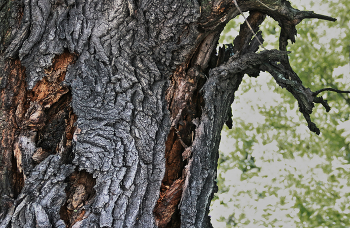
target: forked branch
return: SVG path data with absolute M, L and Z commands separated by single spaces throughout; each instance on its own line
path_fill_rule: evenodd
M 242 40 L 243 42 L 238 43 L 237 39 L 244 34 L 240 30 L 240 35 L 236 38 L 234 50 L 238 51 L 238 55 L 241 55 L 239 59 L 237 55 L 232 57 L 232 62 L 234 58 L 237 64 L 240 60 L 244 60 L 249 55 L 248 58 L 251 66 L 257 63 L 256 67 L 260 69 L 257 71 L 267 71 L 273 76 L 278 85 L 286 89 L 297 99 L 299 106 L 299 110 L 304 116 L 308 124 L 309 129 L 317 134 L 321 134 L 319 128 L 311 120 L 310 115 L 314 106 L 314 103 L 319 103 L 323 105 L 327 112 L 331 109 L 327 102 L 323 97 L 317 97 L 318 94 L 325 91 L 331 91 L 339 93 L 350 93 L 350 91 L 343 91 L 331 88 L 327 88 L 312 92 L 311 89 L 304 87 L 301 80 L 291 67 L 289 62 L 287 50 L 288 40 L 295 41 L 295 35 L 297 34 L 296 25 L 306 18 L 314 18 L 332 21 L 336 21 L 336 19 L 328 16 L 317 14 L 311 11 L 300 11 L 292 7 L 288 1 L 274 1 L 270 7 L 270 5 L 262 4 L 266 7 L 266 11 L 261 11 L 276 19 L 281 27 L 280 41 L 280 52 L 264 51 L 258 54 L 260 57 L 252 56 L 253 53 L 244 55 L 245 53 L 249 53 L 248 49 L 248 45 L 254 38 L 257 39 L 259 44 L 265 49 L 262 44 L 263 40 L 259 32 L 257 36 L 258 27 L 264 19 L 264 17 L 256 24 L 252 27 L 249 19 L 258 14 L 256 12 L 252 12 L 249 18 L 245 18 L 245 23 L 252 34 L 248 40 Z M 248 67 L 243 71 L 251 76 L 255 76 L 259 73 Z M 235 6 L 243 16 L 243 12 L 236 0 L 232 0 Z M 259 62 L 254 62 L 253 59 L 259 59 Z M 242 1 L 242 7 L 244 7 L 244 3 Z M 252 52 L 257 52 L 257 47 L 256 49 Z M 245 27 L 241 26 L 241 30 Z M 261 58 L 263 55 L 266 58 Z M 241 74 L 242 72 L 236 72 Z M 247 64 L 248 62 L 243 63 Z
M 330 107 L 327 102 L 322 96 L 318 97 L 318 94 L 324 91 L 333 91 L 339 93 L 350 93 L 350 91 L 342 91 L 337 89 L 329 88 L 322 89 L 315 92 L 311 91 L 311 89 L 303 86 L 302 82 L 294 71 L 290 68 L 286 68 L 279 60 L 282 58 L 286 58 L 287 52 L 275 50 L 268 50 L 258 53 L 249 53 L 239 56 L 236 55 L 231 57 L 226 63 L 217 68 L 218 70 L 227 72 L 230 74 L 246 74 L 254 76 L 259 72 L 256 71 L 267 71 L 273 76 L 278 85 L 286 89 L 298 100 L 299 110 L 302 113 L 308 124 L 309 129 L 319 135 L 320 131 L 316 124 L 311 121 L 311 115 L 315 103 L 319 103 L 323 105 L 328 113 L 330 111 Z

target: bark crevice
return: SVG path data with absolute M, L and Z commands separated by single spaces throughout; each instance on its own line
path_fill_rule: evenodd
M 75 54 L 64 53 L 55 57 L 50 68 L 46 69 L 46 76 L 31 90 L 27 90 L 25 69 L 19 60 L 7 60 L 5 70 L 9 72 L 4 79 L 5 83 L 2 92 L 2 111 L 7 121 L 2 134 L 2 150 L 8 151 L 8 154 L 3 153 L 5 159 L 10 159 L 12 163 L 4 163 L 3 169 L 8 171 L 7 175 L 12 176 L 12 184 L 1 183 L 1 189 L 2 199 L 5 205 L 9 205 L 9 208 L 2 208 L 0 213 L 4 216 L 1 225 L 6 226 L 11 223 L 14 226 L 21 226 L 26 224 L 26 216 L 36 216 L 37 223 L 47 224 L 49 221 L 40 221 L 49 217 L 51 222 L 55 221 L 59 223 L 60 219 L 56 220 L 42 211 L 46 206 L 42 204 L 46 200 L 41 197 L 36 197 L 36 201 L 30 202 L 28 196 L 37 194 L 37 191 L 43 191 L 42 187 L 45 182 L 45 177 L 40 185 L 36 182 L 40 180 L 40 175 L 46 168 L 50 169 L 50 161 L 57 161 L 56 168 L 61 165 L 62 170 L 56 172 L 55 175 L 61 172 L 69 174 L 71 169 L 71 165 L 64 165 L 64 163 L 71 163 L 72 139 L 74 128 L 74 123 L 76 118 L 70 106 L 71 98 L 71 94 L 69 89 L 61 84 L 64 79 L 67 68 L 75 59 Z M 53 190 L 60 187 L 51 183 Z M 58 209 L 60 203 L 52 202 L 58 204 L 52 207 Z M 47 170 L 46 175 L 54 170 Z M 28 204 L 25 208 L 19 205 Z M 61 178 L 56 178 L 59 184 Z M 46 182 L 46 189 L 50 184 Z M 50 195 L 55 193 L 47 193 Z M 37 203 L 41 201 L 41 205 Z
M 60 217 L 65 223 L 66 227 L 71 227 L 75 224 L 84 219 L 84 217 L 86 212 L 85 208 L 89 206 L 92 202 L 96 194 L 94 188 L 96 181 L 92 176 L 92 175 L 83 170 L 78 172 L 77 167 L 74 172 L 66 179 L 67 185 L 65 191 L 67 196 L 65 204 L 61 207 L 60 212 Z
M 244 73 L 256 77 L 261 70 L 276 71 L 275 75 L 291 72 L 286 63 L 283 68 L 275 64 L 281 56 L 286 57 L 285 46 L 288 39 L 294 40 L 295 25 L 305 18 L 328 18 L 291 8 L 287 1 L 267 1 L 267 7 L 258 1 L 236 1 L 242 11 L 252 11 L 248 20 L 261 41 L 263 39 L 257 28 L 267 13 L 279 22 L 282 28 L 280 47 L 281 51 L 267 51 L 256 54 L 260 43 L 253 39 L 246 24 L 242 26 L 240 35 L 234 43 L 216 51 L 219 34 L 227 22 L 238 15 L 239 11 L 230 0 L 203 1 L 171 0 L 72 1 L 26 0 L 3 8 L 13 13 L 19 6 L 24 9 L 8 20 L 13 24 L 17 19 L 17 25 L 11 27 L 11 33 L 1 32 L 0 65 L 6 72 L 1 81 L 2 112 L 4 117 L 1 160 L 7 165 L 1 171 L 2 202 L 8 206 L 1 209 L 2 226 L 77 227 L 211 227 L 207 214 L 212 196 L 215 189 L 216 167 L 221 128 L 229 115 L 229 109 Z M 18 175 L 12 179 L 14 170 L 22 175 L 23 179 Z M 11 181 L 17 186 L 14 191 Z M 291 74 L 292 81 L 298 80 Z

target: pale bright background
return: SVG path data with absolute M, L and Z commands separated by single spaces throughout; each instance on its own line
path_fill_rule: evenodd
M 291 173 L 296 176 L 303 176 L 301 184 L 307 184 L 318 180 L 322 182 L 327 182 L 327 177 L 319 166 L 319 165 L 327 162 L 326 157 L 315 154 L 310 156 L 297 157 L 287 160 L 283 158 L 282 153 L 278 151 L 277 142 L 273 141 L 267 145 L 258 144 L 253 146 L 254 151 L 252 155 L 256 158 L 256 165 L 262 168 L 257 176 L 245 180 L 241 180 L 242 170 L 235 168 L 222 174 L 225 179 L 225 185 L 230 186 L 229 191 L 220 195 L 220 199 L 213 202 L 211 209 L 212 224 L 216 228 L 232 227 L 224 221 L 220 221 L 220 217 L 228 217 L 234 213 L 236 217 L 244 216 L 247 221 L 256 221 L 254 225 L 250 222 L 249 225 L 236 227 L 258 228 L 263 227 L 272 227 L 258 221 L 260 218 L 265 216 L 267 221 L 276 221 L 274 227 L 295 227 L 295 221 L 299 219 L 297 215 L 300 209 L 293 207 L 296 199 L 291 196 L 291 191 L 298 191 L 298 186 L 290 187 L 286 190 L 284 189 L 286 184 L 285 176 Z M 246 122 L 256 126 L 257 124 L 265 121 L 265 117 L 258 112 L 257 107 L 263 105 L 272 109 L 278 106 L 284 102 L 283 98 L 278 94 L 272 91 L 267 84 L 267 82 L 271 76 L 263 72 L 258 78 L 251 78 L 245 77 L 243 83 L 249 83 L 259 85 L 259 90 L 253 89 L 243 93 L 242 90 L 236 91 L 236 97 L 240 97 L 233 103 L 233 118 L 240 118 Z M 333 207 L 340 207 L 343 203 L 347 204 L 346 208 L 343 213 L 350 213 L 348 201 L 345 196 L 350 190 L 348 178 L 340 179 L 338 191 L 342 196 Z M 291 0 L 300 9 L 311 9 L 318 13 L 326 15 L 332 15 L 324 5 L 315 4 L 310 8 L 310 0 L 298 1 Z M 236 143 L 232 139 L 227 137 L 227 132 L 223 131 L 220 151 L 227 154 L 232 152 L 232 145 Z M 349 64 L 334 69 L 333 74 L 335 76 L 342 74 L 345 76 L 341 79 L 337 79 L 350 85 Z M 328 41 L 334 37 L 343 37 L 343 31 L 335 29 L 326 31 L 321 39 L 323 45 L 328 45 Z M 344 165 L 344 158 L 340 157 L 333 157 L 332 165 L 334 168 L 334 175 L 338 167 L 350 172 L 350 165 Z M 277 195 L 269 195 L 257 201 L 255 192 L 261 192 L 270 187 L 275 188 Z M 308 138 L 309 132 L 306 122 L 305 122 L 296 127 L 296 132 Z M 296 122 L 300 122 L 300 118 L 297 114 L 298 107 L 294 104 L 294 110 L 288 110 L 289 118 Z M 338 129 L 345 129 L 344 135 L 350 135 L 350 121 L 339 122 Z M 276 36 L 263 37 L 266 40 L 277 40 Z M 280 200 L 282 195 L 285 199 L 285 203 L 281 206 Z M 233 36 L 237 35 L 239 31 L 231 30 Z M 318 28 L 320 33 L 324 32 L 324 28 Z M 243 16 L 237 20 L 243 21 Z M 271 132 L 275 131 L 271 126 Z M 244 196 L 239 193 L 245 192 Z M 247 11 L 244 15 L 248 16 Z M 225 205 L 219 202 L 225 202 Z M 268 45 L 266 48 L 271 49 Z

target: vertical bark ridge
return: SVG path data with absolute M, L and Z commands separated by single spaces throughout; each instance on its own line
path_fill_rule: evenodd
M 1 126 L 2 133 L 1 146 L 1 184 L 0 189 L 1 195 L 9 197 L 8 199 L 17 197 L 24 185 L 24 179 L 22 174 L 17 167 L 17 163 L 13 153 L 14 148 L 13 147 L 17 133 L 18 126 L 18 122 L 24 114 L 24 109 L 26 95 L 25 74 L 25 70 L 21 65 L 19 60 L 12 61 L 8 61 L 4 70 L 8 76 L 5 78 L 6 82 L 3 81 L 1 95 L 1 102 L 2 106 L 1 115 L 2 119 Z
M 5 206 L 0 209 L 0 219 L 5 215 L 7 211 L 13 203 L 13 198 L 17 197 L 24 185 L 24 179 L 22 174 L 18 172 L 16 162 L 13 155 L 13 144 L 15 140 L 16 131 L 15 130 L 17 126 L 16 119 L 16 106 L 20 110 L 24 103 L 25 86 L 25 77 L 24 73 L 25 69 L 21 65 L 20 61 L 4 61 L 4 58 L 0 54 L 0 68 L 2 72 L 0 76 L 1 105 L 0 116 L 0 128 L 2 135 L 0 149 L 1 149 L 0 162 L 1 166 L 0 171 L 0 204 Z M 23 9 L 21 1 L 17 1 L 5 0 L 0 3 L 0 53 L 2 53 L 9 44 L 17 30 L 20 26 L 20 22 L 23 15 Z M 24 114 L 19 111 L 18 115 Z
M 0 53 L 2 53 L 12 40 L 13 36 L 19 27 L 20 26 L 20 22 L 23 16 L 23 4 L 21 0 L 2 0 L 0 4 Z
M 102 0 L 74 1 L 24 0 L 22 20 L 0 57 L 10 59 L 18 59 L 25 70 L 27 100 L 17 107 L 16 115 L 21 115 L 20 128 L 13 142 L 15 152 L 26 179 L 22 191 L 13 204 L 4 224 L 20 227 L 28 220 L 41 226 L 102 227 L 156 227 L 153 210 L 157 202 L 169 206 L 168 217 L 162 221 L 157 219 L 158 225 L 179 226 L 179 222 L 168 222 L 173 215 L 177 218 L 181 215 L 181 227 L 206 227 L 209 223 L 206 214 L 213 191 L 216 172 L 217 151 L 221 127 L 227 116 L 227 110 L 241 79 L 241 73 L 228 72 L 219 66 L 228 59 L 215 56 L 217 41 L 225 23 L 239 13 L 231 1 L 199 2 L 195 0 L 166 1 L 156 0 Z M 261 6 L 255 1 L 241 1 L 240 6 L 243 11 Z M 248 46 L 253 50 L 257 46 L 251 42 Z M 179 202 L 181 212 L 177 209 Z M 158 201 L 160 190 L 162 194 Z
M 228 21 L 240 13 L 231 0 L 213 1 L 181 0 L 177 1 L 167 0 L 34 0 L 12 1 L 5 0 L 0 7 L 0 17 L 11 14 L 0 33 L 0 66 L 5 69 L 4 61 L 8 63 L 7 72 L 1 81 L 2 111 L 9 125 L 4 130 L 1 147 L 5 148 L 1 158 L 7 165 L 1 171 L 1 191 L 5 191 L 7 195 L 1 199 L 7 207 L 1 208 L 1 227 L 53 227 L 156 227 L 210 227 L 208 213 L 210 200 L 215 189 L 217 153 L 222 125 L 226 121 L 230 104 L 245 72 L 256 77 L 261 70 L 274 68 L 263 64 L 262 58 L 267 57 L 271 62 L 286 53 L 269 52 L 249 55 L 258 49 L 258 45 L 249 35 L 247 28 L 242 28 L 245 32 L 237 41 L 242 47 L 232 49 L 241 53 L 234 56 L 222 48 L 217 57 L 215 51 L 220 32 Z M 276 11 L 258 1 L 243 1 L 237 1 L 242 11 L 255 10 L 267 13 L 280 22 L 282 26 L 294 21 L 289 29 L 295 35 L 294 26 L 304 18 L 320 16 L 309 12 L 301 12 L 291 8 L 288 1 L 270 1 Z M 12 188 L 8 175 L 12 172 L 16 174 Z M 251 19 L 259 24 L 263 17 L 257 15 Z M 281 35 L 284 43 L 291 37 L 285 32 Z
M 174 40 L 177 23 L 183 20 L 194 21 L 189 3 L 179 4 L 179 8 L 171 8 L 170 3 L 164 11 L 180 11 L 178 21 L 168 20 L 165 16 L 165 12 L 159 10 L 159 5 L 165 5 L 165 2 L 140 2 L 139 13 L 123 18 L 115 18 L 113 22 L 107 25 L 99 24 L 98 30 L 102 30 L 102 26 L 106 26 L 101 34 L 92 31 L 91 39 L 95 47 L 96 55 L 91 55 L 91 50 L 83 50 L 81 56 L 81 62 L 77 62 L 67 83 L 71 84 L 73 95 L 73 107 L 78 116 L 75 147 L 75 158 L 73 162 L 94 175 L 96 179 L 96 198 L 80 226 L 89 227 L 94 225 L 112 227 L 154 227 L 153 209 L 159 194 L 160 185 L 164 172 L 164 152 L 165 139 L 169 126 L 169 118 L 167 112 L 165 100 L 165 93 L 168 83 L 167 76 L 174 61 L 170 52 L 188 44 L 191 40 L 177 44 L 169 45 L 169 40 Z M 123 9 L 122 13 L 129 14 L 124 11 L 125 7 L 124 3 L 115 9 Z M 97 46 L 100 41 L 102 46 Z M 104 39 L 109 42 L 103 43 Z
M 218 150 L 220 139 L 220 132 L 224 123 L 227 118 L 227 111 L 233 101 L 234 93 L 237 89 L 243 77 L 235 75 L 226 76 L 224 72 L 218 77 L 214 76 L 216 72 L 210 71 L 208 80 L 203 88 L 205 105 L 203 108 L 199 126 L 196 129 L 196 137 L 191 147 L 191 156 L 188 164 L 186 168 L 186 179 L 182 201 L 180 208 L 181 210 L 181 227 L 211 227 L 209 219 L 204 211 L 208 212 L 211 198 L 216 188 L 215 182 L 216 176 L 216 170 L 218 155 Z M 214 116 L 217 121 L 214 121 Z
M 182 205 L 188 206 L 185 200 L 188 181 L 190 176 L 189 167 L 191 167 L 193 146 L 194 141 L 198 136 L 198 127 L 201 122 L 202 110 L 205 105 L 202 91 L 204 83 L 206 83 L 209 69 L 216 66 L 217 59 L 215 50 L 218 41 L 222 26 L 217 26 L 224 21 L 217 20 L 218 14 L 232 14 L 232 12 L 227 12 L 228 3 L 217 6 L 213 14 L 201 20 L 208 27 L 208 21 L 214 20 L 209 25 L 217 28 L 212 31 L 201 34 L 198 39 L 200 41 L 192 55 L 185 63 L 177 68 L 171 77 L 171 84 L 167 92 L 167 100 L 169 104 L 168 108 L 171 114 L 171 130 L 168 136 L 165 153 L 166 161 L 166 168 L 161 190 L 160 197 L 155 208 L 156 221 L 159 227 L 188 227 L 190 224 L 186 222 L 187 216 L 183 216 L 189 211 L 183 210 Z M 208 183 L 213 182 L 216 177 L 215 172 Z M 202 223 L 198 223 L 196 227 L 201 227 Z M 211 194 L 206 200 L 210 201 Z M 209 11 L 210 7 L 203 9 Z M 202 16 L 207 14 L 209 12 L 204 12 Z M 190 181 L 196 182 L 197 178 Z M 212 167 L 216 172 L 216 167 L 212 166 Z M 207 211 L 208 205 L 204 205 Z M 203 208 L 199 209 L 204 213 Z M 196 196 L 192 196 L 195 201 Z M 216 137 L 215 140 L 221 140 Z M 210 148 L 215 150 L 216 148 Z
M 247 31 L 248 26 L 245 22 L 241 27 L 239 36 L 235 39 L 233 48 L 225 50 L 225 46 L 219 50 L 218 54 L 213 53 L 209 58 L 204 55 L 196 61 L 208 66 L 207 79 L 202 89 L 203 102 L 202 111 L 195 132 L 196 136 L 188 152 L 190 154 L 188 162 L 184 172 L 186 177 L 183 194 L 180 207 L 181 211 L 181 227 L 212 227 L 208 216 L 210 203 L 213 195 L 217 190 L 216 182 L 217 170 L 218 151 L 220 140 L 220 133 L 223 125 L 230 116 L 228 116 L 230 107 L 234 99 L 234 93 L 238 88 L 245 74 L 237 72 L 229 71 L 226 65 L 229 59 L 237 57 L 242 53 L 249 53 L 257 51 L 259 43 L 252 39 L 251 31 Z M 254 30 L 258 31 L 260 25 L 266 17 L 263 13 L 256 12 L 252 12 L 248 19 Z
M 70 175 L 75 164 L 80 172 L 85 171 L 92 174 L 96 181 L 94 188 L 96 192 L 90 203 L 84 205 L 84 215 L 78 219 L 71 219 L 63 213 L 63 218 L 70 221 L 74 227 L 117 227 L 154 227 L 153 209 L 158 197 L 160 185 L 164 172 L 164 150 L 165 140 L 169 127 L 169 118 L 165 100 L 165 91 L 168 85 L 168 77 L 176 62 L 183 62 L 191 51 L 197 31 L 191 23 L 199 17 L 199 7 L 196 1 L 182 1 L 174 3 L 170 1 L 143 1 L 131 4 L 127 1 L 74 1 L 61 2 L 31 0 L 24 3 L 23 23 L 5 53 L 7 58 L 15 58 L 17 54 L 26 68 L 26 77 L 28 88 L 35 91 L 31 96 L 32 100 L 49 97 L 43 91 L 49 83 L 48 73 L 56 56 L 64 53 L 65 47 L 71 53 L 77 53 L 78 57 L 74 64 L 66 68 L 67 74 L 61 89 L 48 100 L 62 99 L 70 93 L 65 86 L 71 87 L 72 107 L 77 119 L 73 139 L 74 164 L 66 167 L 57 155 L 50 155 L 33 168 L 33 172 L 26 173 L 28 182 L 41 177 L 33 175 L 41 167 L 41 171 L 62 168 L 62 175 L 56 193 L 63 197 L 65 184 L 60 182 Z M 48 132 L 53 130 L 50 124 L 41 126 L 36 125 L 44 131 L 36 135 L 25 136 L 30 140 L 32 148 L 40 147 L 42 151 L 51 150 L 42 139 Z M 65 222 L 54 214 L 55 210 L 50 210 L 38 199 L 34 205 L 40 215 L 46 216 L 58 226 L 62 226 Z M 34 121 L 43 122 L 50 120 L 41 112 L 47 105 L 32 102 L 31 109 Z M 61 126 L 67 114 L 63 111 L 53 122 Z M 83 191 L 82 185 L 73 185 L 76 190 L 68 190 L 75 193 Z M 17 218 L 22 210 L 17 208 L 11 219 Z M 40 196 L 45 197 L 46 192 L 40 191 Z M 54 104 L 47 109 L 56 109 Z M 63 205 L 62 199 L 57 205 Z M 173 51 L 180 52 L 174 56 Z M 68 198 L 73 194 L 68 192 Z M 33 148 L 30 153 L 37 151 Z M 38 138 L 38 142 L 32 140 Z
M 178 67 L 172 77 L 172 83 L 167 92 L 167 99 L 169 104 L 168 108 L 171 114 L 171 129 L 166 142 L 165 156 L 166 160 L 165 175 L 162 182 L 161 193 L 154 211 L 156 216 L 158 227 L 180 227 L 180 211 L 177 209 L 181 199 L 183 186 L 185 177 L 183 171 L 186 164 L 187 157 L 183 155 L 185 149 L 191 146 L 194 136 L 195 124 L 191 121 L 200 116 L 201 110 L 201 96 L 199 91 L 205 80 L 204 75 L 198 67 L 193 67 L 186 72 L 186 67 L 183 65 Z

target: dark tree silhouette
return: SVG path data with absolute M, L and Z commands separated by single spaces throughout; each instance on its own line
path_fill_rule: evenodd
M 310 117 L 314 103 L 322 103 L 326 108 L 328 104 L 309 89 L 305 88 L 290 66 L 286 50 L 288 40 L 294 41 L 296 33 L 295 26 L 305 18 L 335 19 L 306 11 L 300 11 L 291 7 L 290 2 L 283 0 L 174 0 L 0 0 L 1 129 L 2 133 L 1 146 L 0 188 L 1 194 L 0 227 L 211 227 L 208 215 L 210 202 L 216 189 L 215 180 L 221 129 L 224 123 L 232 126 L 230 107 L 244 74 L 256 77 L 260 71 L 268 71 L 282 87 L 287 88 L 297 99 L 311 131 L 319 133 L 318 128 L 311 122 Z M 263 41 L 259 26 L 267 15 L 275 19 L 281 27 L 280 50 L 265 50 L 258 53 L 259 44 Z M 232 44 L 217 49 L 219 36 L 227 22 L 239 15 L 241 11 L 250 13 L 246 23 L 241 25 L 239 34 Z

